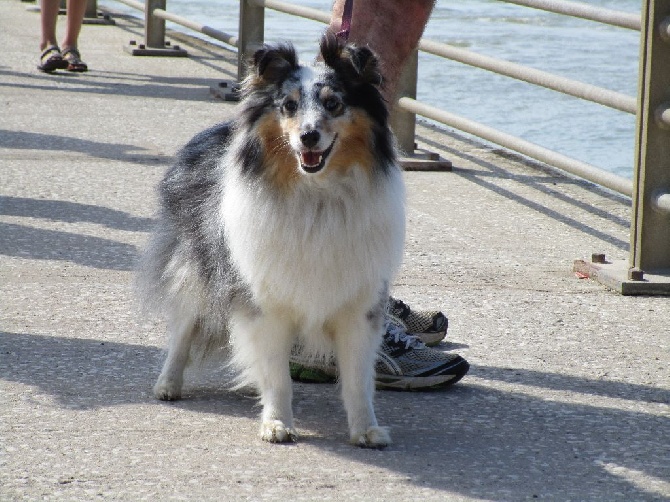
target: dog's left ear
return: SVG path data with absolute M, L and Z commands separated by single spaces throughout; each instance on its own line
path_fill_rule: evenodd
M 336 71 L 343 73 L 346 80 L 372 85 L 376 87 L 381 87 L 383 79 L 379 66 L 379 61 L 376 55 L 367 47 L 358 47 L 352 44 L 345 44 L 332 33 L 327 33 L 322 39 L 320 44 L 321 54 L 325 63 Z
M 297 56 L 294 47 L 290 44 L 282 44 L 275 46 L 265 46 L 255 52 L 250 62 L 250 73 L 249 77 L 252 85 L 263 87 L 269 85 L 276 85 L 283 81 L 290 72 L 298 67 Z

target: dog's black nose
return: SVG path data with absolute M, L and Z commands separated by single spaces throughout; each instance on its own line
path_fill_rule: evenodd
M 320 138 L 320 134 L 317 130 L 313 130 L 302 133 L 300 136 L 300 139 L 303 145 L 308 148 L 312 148 L 319 142 Z

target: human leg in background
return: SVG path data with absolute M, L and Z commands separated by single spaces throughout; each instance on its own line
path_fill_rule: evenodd
M 87 70 L 87 65 L 82 61 L 78 48 L 78 40 L 86 9 L 87 0 L 67 0 L 67 21 L 62 47 L 62 54 L 57 41 L 56 29 L 60 4 L 59 0 L 41 0 L 41 27 L 40 50 L 42 51 L 38 68 L 42 71 L 49 73 L 58 69 L 65 69 L 76 72 L 82 72 Z
M 384 96 L 390 109 L 393 105 L 397 83 L 406 62 L 419 42 L 434 6 L 434 0 L 354 0 L 349 42 L 368 47 L 378 56 L 382 64 L 382 72 L 384 76 Z M 332 11 L 330 29 L 336 34 L 340 29 L 345 0 L 335 0 Z
M 38 68 L 42 71 L 48 73 L 52 72 L 57 69 L 63 69 L 67 68 L 67 62 L 64 61 L 58 45 L 56 33 L 56 27 L 59 8 L 59 0 L 41 0 L 41 6 L 40 10 L 41 16 L 40 22 L 41 32 L 40 44 L 39 45 L 41 53 Z

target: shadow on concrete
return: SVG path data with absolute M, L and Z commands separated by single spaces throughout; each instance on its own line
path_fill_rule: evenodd
M 70 72 L 55 72 L 47 76 L 43 74 L 29 74 L 13 71 L 0 71 L 0 76 L 19 77 L 24 81 L 20 84 L 0 82 L 0 87 L 14 87 L 19 86 L 23 89 L 50 91 L 56 90 L 75 93 L 85 93 L 102 95 L 140 97 L 150 99 L 165 99 L 177 101 L 191 101 L 216 100 L 210 94 L 210 86 L 216 86 L 225 78 L 217 79 L 178 77 L 155 77 L 151 75 L 132 74 L 132 78 L 136 83 L 127 83 L 129 79 L 121 73 L 97 72 L 91 71 L 84 74 L 77 74 Z M 74 83 L 77 85 L 64 87 L 63 85 Z M 116 78 L 124 82 L 115 82 Z
M 150 218 L 138 217 L 123 211 L 101 206 L 57 200 L 37 199 L 0 195 L 0 215 L 35 218 L 72 223 L 84 222 L 98 224 L 110 228 L 128 231 L 147 232 L 151 230 L 154 220 Z
M 437 143 L 421 136 L 421 142 L 468 161 L 483 168 L 483 172 L 454 166 L 453 174 L 465 176 L 474 183 L 490 190 L 495 193 L 587 234 L 593 236 L 618 248 L 628 251 L 629 243 L 596 228 L 590 226 L 557 210 L 521 196 L 494 183 L 492 179 L 501 179 L 512 180 L 525 186 L 535 188 L 538 192 L 551 196 L 556 200 L 574 207 L 589 214 L 608 220 L 623 228 L 629 228 L 630 222 L 626 219 L 577 199 L 565 193 L 552 189 L 552 185 L 564 185 L 568 184 L 586 186 L 605 200 L 623 205 L 630 206 L 630 200 L 623 196 L 603 189 L 586 181 L 568 177 L 556 170 L 537 163 L 538 176 L 518 175 L 509 172 L 489 162 Z M 449 133 L 440 129 L 441 133 L 457 138 L 461 141 L 482 147 L 480 143 L 475 143 L 460 136 Z M 516 160 L 524 162 L 523 157 L 506 152 L 507 156 L 512 156 Z M 526 159 L 526 163 L 537 164 Z
M 135 246 L 104 238 L 53 230 L 44 229 L 0 222 L 0 255 L 12 256 L 30 259 L 65 261 L 99 269 L 126 271 L 133 270 L 136 262 L 137 251 Z
M 46 229 L 12 223 L 0 222 L 0 255 L 12 256 L 32 259 L 66 261 L 93 268 L 126 271 L 134 270 L 137 257 L 137 250 L 135 246 L 105 238 L 57 230 Z M 0 196 L 0 215 L 33 218 L 70 223 L 92 223 L 119 230 L 139 232 L 148 232 L 153 221 L 149 218 L 136 217 L 122 211 L 93 205 L 54 200 L 43 200 L 6 196 Z
M 126 144 L 104 143 L 66 136 L 19 131 L 0 130 L 0 148 L 34 150 L 42 150 L 58 152 L 78 152 L 94 157 L 122 162 L 129 162 L 165 166 L 171 161 L 172 157 L 143 153 L 144 149 L 135 145 Z
M 581 394 L 649 403 L 655 403 L 670 404 L 670 391 L 655 387 L 605 380 L 595 380 L 559 374 L 541 372 L 516 368 L 507 368 L 471 365 L 471 371 L 482 378 L 515 384 L 530 385 L 537 388 L 571 392 L 577 389 Z
M 203 55 L 194 55 L 193 51 L 189 50 L 189 59 L 219 72 L 229 80 L 237 80 L 237 74 L 222 67 L 220 63 L 224 61 L 231 62 L 236 66 L 237 52 L 225 44 L 210 37 L 189 31 L 188 33 L 171 29 L 166 29 L 166 40 L 170 40 L 173 45 L 175 41 L 192 48 L 196 46 Z M 116 28 L 129 33 L 128 41 L 133 40 L 140 44 L 144 39 L 144 21 L 135 14 L 124 13 L 117 10 L 101 7 L 101 11 L 110 15 L 115 19 L 124 21 L 116 24 Z M 143 56 L 132 56 L 141 62 Z M 114 7 L 124 7 L 118 5 Z
M 333 385 L 296 385 L 294 401 L 299 429 L 314 431 L 302 440 L 358 463 L 373 465 L 418 488 L 429 487 L 476 498 L 499 500 L 549 499 L 662 500 L 661 494 L 640 489 L 635 477 L 654 480 L 662 484 L 670 482 L 669 419 L 660 415 L 545 399 L 520 393 L 502 392 L 479 383 L 469 383 L 467 376 L 462 383 L 442 392 L 410 393 L 384 392 L 377 393 L 377 411 L 382 423 L 391 426 L 396 443 L 384 451 L 362 450 L 346 445 L 346 420 Z M 170 405 L 152 399 L 149 392 L 161 364 L 162 352 L 157 347 L 18 333 L 0 333 L 0 378 L 34 387 L 54 398 L 62 406 L 73 410 L 152 402 L 159 406 L 177 406 L 219 416 L 257 417 L 258 409 L 248 397 L 225 390 L 225 385 L 213 383 L 196 386 L 187 380 L 184 400 Z M 472 374 L 529 385 L 609 396 L 620 396 L 649 402 L 649 396 L 667 401 L 667 393 L 655 388 L 618 382 L 597 381 L 565 375 L 536 372 L 513 372 L 499 368 L 473 367 Z

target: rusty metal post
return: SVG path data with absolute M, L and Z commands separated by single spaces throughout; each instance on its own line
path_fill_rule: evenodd
M 247 68 L 247 62 L 253 54 L 264 42 L 264 7 L 247 0 L 240 0 L 240 4 L 238 42 L 238 81 L 241 81 L 246 76 Z

